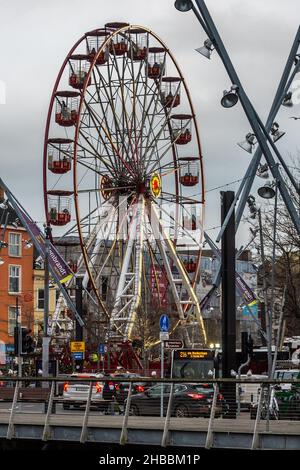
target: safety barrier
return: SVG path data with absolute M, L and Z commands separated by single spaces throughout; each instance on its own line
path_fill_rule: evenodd
M 189 379 L 167 379 L 106 377 L 88 378 L 69 377 L 66 382 L 70 393 L 59 396 L 55 393 L 60 378 L 43 378 L 29 377 L 21 378 L 1 377 L 0 398 L 0 426 L 7 424 L 6 439 L 17 438 L 16 427 L 36 425 L 43 430 L 40 436 L 43 441 L 52 440 L 52 430 L 63 425 L 66 435 L 68 428 L 77 428 L 76 439 L 81 443 L 89 441 L 91 433 L 98 429 L 112 429 L 117 431 L 119 444 L 131 443 L 129 436 L 133 429 L 148 430 L 157 430 L 161 446 L 172 445 L 178 433 L 201 433 L 200 445 L 208 449 L 215 446 L 217 442 L 216 436 L 224 436 L 230 433 L 232 438 L 240 436 L 247 448 L 255 449 L 260 448 L 263 436 L 285 436 L 300 437 L 300 380 L 294 380 L 220 379 L 210 379 L 199 381 L 193 381 Z

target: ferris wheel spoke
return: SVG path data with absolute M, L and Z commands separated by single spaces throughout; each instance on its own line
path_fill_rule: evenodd
M 106 154 L 109 160 L 109 162 L 106 160 L 104 156 L 99 153 L 90 140 L 89 136 L 84 135 L 84 130 L 81 128 L 79 131 L 79 135 L 85 142 L 88 146 L 88 147 L 84 146 L 81 142 L 77 142 L 77 145 L 80 150 L 83 151 L 83 155 L 86 152 L 93 157 L 97 161 L 101 162 L 107 169 L 110 175 L 111 174 L 115 174 L 116 176 L 116 171 L 112 160 L 108 151 L 107 150 Z M 79 158 L 77 156 L 77 160 L 80 164 L 84 165 L 84 160 L 88 158 L 87 157 Z
M 121 76 L 117 62 L 116 56 L 114 55 L 113 65 L 115 68 L 117 75 L 117 77 L 121 85 L 119 88 L 120 92 L 120 99 L 122 107 L 122 111 L 121 113 L 123 121 L 123 133 L 122 138 L 124 147 L 126 141 L 125 136 L 128 135 L 128 142 L 126 150 L 126 153 L 132 164 L 137 170 L 137 161 L 135 155 L 132 139 L 131 131 L 132 127 L 130 124 L 131 119 L 128 113 L 126 103 L 130 103 L 132 110 L 131 116 L 133 116 L 135 112 L 135 96 L 134 90 L 135 84 L 135 80 L 133 68 L 133 63 L 131 69 L 128 64 L 129 62 L 127 59 L 123 58 L 122 76 Z M 131 76 L 131 80 L 132 88 L 126 86 L 125 81 L 125 73 L 126 69 L 130 72 Z M 129 157 L 130 153 L 129 147 L 131 147 L 132 158 Z M 131 92 L 133 95 L 133 99 L 131 99 Z M 126 88 L 126 92 L 124 91 Z
M 131 167 L 130 167 L 126 161 L 122 156 L 119 151 L 116 147 L 111 138 L 111 136 L 109 132 L 108 131 L 98 119 L 93 109 L 89 107 L 89 106 L 86 102 L 86 105 L 89 109 L 93 120 L 95 125 L 97 123 L 104 132 L 104 133 L 110 144 L 115 154 L 119 157 L 123 164 L 126 169 L 134 176 L 134 174 Z M 99 136 L 104 143 L 104 139 L 100 131 L 98 129 Z
M 108 82 L 105 88 L 106 93 L 108 89 L 110 93 L 110 102 L 111 110 L 113 117 L 114 126 L 116 130 L 117 147 L 121 148 L 125 151 L 127 158 L 130 163 L 132 167 L 134 167 L 134 163 L 130 156 L 129 152 L 125 145 L 126 138 L 125 134 L 127 134 L 130 140 L 127 109 L 124 100 L 124 86 L 119 71 L 116 61 L 116 57 L 114 53 L 114 60 L 111 64 L 111 68 L 108 63 Z M 121 96 L 120 98 L 119 94 L 119 90 L 117 87 L 114 95 L 112 90 L 113 76 L 114 71 L 116 72 L 120 84 Z M 117 97 L 118 97 L 122 107 L 122 111 L 119 113 L 120 117 L 118 120 L 118 114 L 116 109 L 116 105 Z
M 108 122 L 107 115 L 108 114 L 107 112 L 109 104 L 108 102 L 105 110 L 103 104 L 103 101 L 101 97 L 99 87 L 98 88 L 96 77 L 95 70 L 93 70 L 93 76 L 96 89 L 96 93 L 98 98 L 98 100 L 97 104 L 99 104 L 101 108 L 102 116 L 104 117 L 106 129 L 110 127 Z M 117 162 L 118 165 L 120 163 L 118 162 Z M 114 162 L 116 165 L 116 161 Z M 98 71 L 97 67 L 96 70 Z M 106 88 L 107 87 L 103 88 L 106 89 Z
M 104 86 L 103 89 L 105 92 L 108 102 L 105 111 L 103 108 L 102 100 L 100 96 L 99 88 L 95 77 L 95 85 L 97 89 L 97 93 L 99 97 L 99 101 L 101 104 L 101 109 L 103 117 L 103 119 L 105 122 L 105 128 L 107 129 L 111 128 L 111 127 L 108 121 L 109 109 L 113 110 L 113 102 L 115 98 L 114 97 L 110 98 L 107 92 L 107 87 L 108 89 L 109 85 Z M 113 118 L 115 128 L 116 130 L 116 140 L 117 148 L 120 148 L 119 141 L 120 126 L 119 125 L 117 121 L 117 117 L 115 114 Z M 120 163 L 119 159 L 116 159 L 114 153 L 113 155 L 114 161 L 113 165 L 119 167 L 120 167 Z M 98 116 L 98 120 L 101 121 L 101 118 L 94 108 L 93 107 L 94 116 Z M 106 142 L 103 142 L 104 145 L 108 155 L 109 155 Z M 102 75 L 100 79 L 103 79 Z M 112 131 L 111 134 L 112 136 Z
M 205 328 L 199 302 L 195 291 L 191 285 L 190 280 L 181 261 L 178 257 L 174 246 L 167 234 L 164 227 L 161 222 L 156 211 L 154 204 L 151 204 L 151 225 L 160 250 L 161 255 L 164 261 L 168 277 L 172 290 L 180 318 L 184 318 L 182 306 L 183 305 L 191 304 L 194 308 L 195 313 L 204 344 L 207 340 Z M 189 300 L 180 300 L 178 294 L 175 284 L 184 286 L 188 294 Z M 169 262 L 169 257 L 176 267 L 179 275 L 174 279 Z

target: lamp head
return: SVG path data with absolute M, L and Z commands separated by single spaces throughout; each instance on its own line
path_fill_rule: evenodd
M 272 199 L 275 195 L 275 190 L 273 189 L 274 185 L 274 183 L 271 183 L 269 180 L 264 186 L 258 189 L 258 192 L 259 196 L 265 199 Z
M 206 39 L 204 42 L 204 46 L 201 47 L 196 49 L 195 50 L 208 59 L 210 60 L 213 49 L 213 44 L 211 40 L 210 39 Z
M 238 87 L 235 85 L 233 85 L 230 90 L 231 91 L 224 90 L 223 92 L 223 96 L 221 100 L 221 105 L 226 108 L 230 108 L 236 105 L 238 101 L 238 97 L 237 92 Z
M 179 11 L 183 12 L 187 12 L 187 11 L 191 10 L 192 6 L 192 4 L 191 0 L 176 0 L 174 4 L 175 8 Z
M 246 136 L 245 141 L 243 141 L 237 144 L 240 147 L 244 150 L 251 154 L 252 152 L 253 147 L 255 144 L 255 135 L 252 133 L 248 133 Z
M 260 163 L 257 173 L 255 174 L 261 178 L 266 179 L 270 178 L 269 177 L 268 168 L 268 165 L 266 164 L 261 165 Z
M 288 92 L 284 98 L 282 102 L 282 105 L 286 107 L 293 107 L 292 92 Z

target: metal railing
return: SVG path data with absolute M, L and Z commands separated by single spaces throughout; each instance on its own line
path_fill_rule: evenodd
M 93 421 L 93 427 L 120 428 L 120 442 L 123 446 L 128 442 L 128 429 L 134 424 L 141 423 L 146 429 L 150 422 L 153 429 L 157 423 L 157 429 L 163 428 L 161 446 L 166 447 L 169 443 L 172 430 L 177 429 L 205 433 L 205 448 L 214 447 L 214 433 L 231 432 L 252 433 L 251 449 L 257 449 L 260 444 L 260 433 L 284 433 L 285 423 L 290 429 L 292 421 L 297 421 L 297 427 L 293 427 L 293 434 L 300 434 L 300 380 L 218 379 L 197 380 L 185 379 L 169 379 L 106 377 L 81 378 L 75 377 L 61 378 L 29 377 L 21 378 L 1 377 L 0 396 L 0 416 L 9 413 L 6 439 L 15 438 L 15 425 L 20 423 L 20 416 L 26 417 L 26 424 L 31 415 L 43 416 L 39 423 L 43 425 L 42 441 L 51 440 L 51 428 L 54 424 L 54 417 L 60 416 L 65 427 L 72 426 L 72 422 L 68 423 L 68 417 L 76 415 L 77 424 L 81 429 L 79 442 L 83 444 L 87 440 L 90 421 Z M 67 383 L 69 387 L 75 386 L 74 395 L 63 396 L 56 394 L 59 383 Z M 163 417 L 161 417 L 161 399 L 163 395 Z M 39 387 L 47 382 L 49 388 Z M 32 409 L 32 403 L 36 403 L 36 410 Z M 31 403 L 31 409 L 26 407 Z M 79 414 L 81 406 L 83 413 Z M 75 407 L 72 413 L 71 406 Z

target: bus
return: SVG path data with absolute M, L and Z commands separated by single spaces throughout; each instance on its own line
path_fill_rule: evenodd
M 195 380 L 199 380 L 213 378 L 216 374 L 216 370 L 218 367 L 218 363 L 215 359 L 215 351 L 208 349 L 176 349 L 172 351 L 171 374 L 171 378 L 181 378 Z

